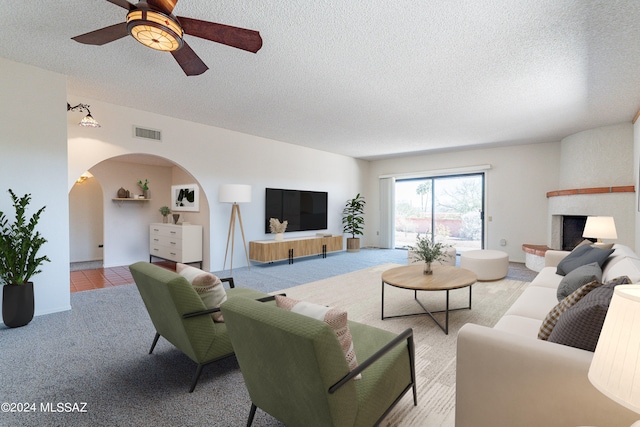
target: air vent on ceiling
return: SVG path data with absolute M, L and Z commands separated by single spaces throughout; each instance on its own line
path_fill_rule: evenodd
M 144 128 L 134 125 L 133 127 L 134 133 L 134 137 L 154 140 L 161 141 L 161 131 L 157 130 Z

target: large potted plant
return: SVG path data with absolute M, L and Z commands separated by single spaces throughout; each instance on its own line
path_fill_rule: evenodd
M 417 235 L 416 246 L 408 246 L 408 249 L 413 252 L 417 260 L 424 261 L 424 274 L 432 274 L 433 270 L 431 264 L 437 261 L 441 262 L 446 260 L 448 256 L 447 249 L 451 247 L 450 245 L 439 242 L 434 242 L 430 237 Z
M 43 263 L 50 261 L 47 256 L 37 256 L 38 251 L 47 240 L 42 237 L 39 231 L 35 230 L 41 215 L 45 208 L 41 208 L 27 220 L 25 214 L 31 199 L 31 195 L 26 193 L 23 197 L 19 197 L 9 188 L 15 211 L 15 219 L 10 223 L 4 212 L 0 211 L 0 284 L 3 284 L 3 295 L 2 314 L 4 324 L 9 327 L 18 327 L 26 325 L 32 320 L 34 312 L 34 300 L 33 283 L 29 281 L 32 276 L 41 272 L 40 268 Z
M 364 207 L 366 203 L 363 196 L 362 197 L 359 192 L 356 197 L 347 201 L 343 213 L 342 223 L 344 233 L 350 234 L 351 238 L 347 238 L 347 252 L 358 252 L 360 249 L 360 239 L 355 236 L 363 235 L 364 219 Z

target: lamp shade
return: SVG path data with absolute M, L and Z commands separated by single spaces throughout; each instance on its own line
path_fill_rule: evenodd
M 583 237 L 587 238 L 606 239 L 617 239 L 617 236 L 614 219 L 613 217 L 599 216 L 588 216 L 583 233 Z
M 234 184 L 225 184 L 219 186 L 219 202 L 224 203 L 251 203 L 251 194 L 252 194 L 250 185 Z
M 640 332 L 640 285 L 619 285 L 615 289 L 588 373 L 589 380 L 598 390 L 614 401 L 640 414 Z

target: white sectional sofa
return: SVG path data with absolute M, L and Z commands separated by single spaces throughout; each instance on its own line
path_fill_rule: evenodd
M 540 327 L 547 314 L 558 304 L 557 289 L 563 276 L 556 274 L 556 266 L 570 252 L 558 251 L 546 251 L 545 266 L 536 277 L 493 328 L 468 323 L 459 330 L 457 345 L 456 398 L 456 427 L 521 427 L 526 426 L 565 427 L 584 426 L 610 427 L 630 426 L 640 416 L 614 402 L 595 389 L 588 380 L 587 375 L 593 352 L 538 339 Z M 614 250 L 602 267 L 602 283 L 626 274 L 633 283 L 640 282 L 640 260 L 629 247 L 614 244 Z

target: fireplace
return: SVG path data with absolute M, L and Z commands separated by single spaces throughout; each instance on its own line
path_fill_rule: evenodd
M 582 236 L 587 218 L 587 216 L 569 215 L 564 215 L 562 218 L 562 250 L 566 250 L 571 251 L 581 242 L 586 239 Z

